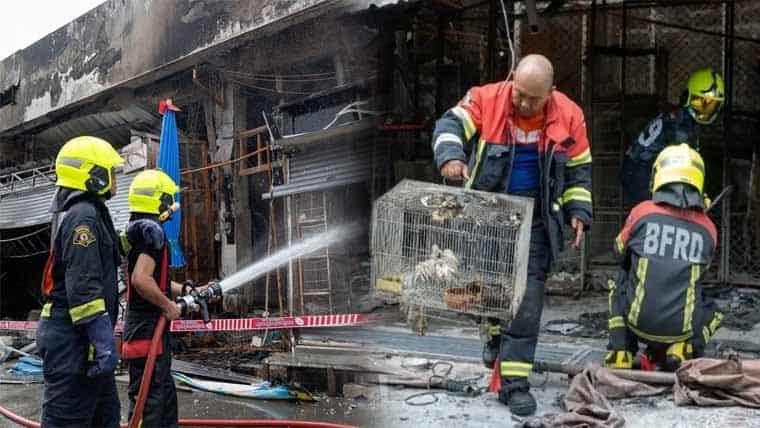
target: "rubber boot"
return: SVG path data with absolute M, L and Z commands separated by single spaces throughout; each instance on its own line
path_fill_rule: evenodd
M 482 354 L 482 360 L 485 367 L 490 369 L 494 367 L 494 364 L 499 355 L 501 341 L 500 326 L 497 321 L 491 320 L 489 319 L 484 325 L 484 344 Z
M 537 405 L 534 397 L 529 391 L 529 384 L 525 381 L 519 381 L 515 382 L 503 382 L 501 389 L 499 391 L 498 397 L 500 401 L 508 406 L 511 413 L 517 416 L 529 416 L 535 413 Z
M 662 367 L 664 371 L 674 372 L 680 367 L 683 362 L 692 357 L 693 351 L 691 343 L 679 342 L 672 344 L 667 348 L 665 362 Z

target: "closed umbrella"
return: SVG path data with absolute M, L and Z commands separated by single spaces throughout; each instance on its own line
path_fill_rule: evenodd
M 181 187 L 180 175 L 179 148 L 175 112 L 181 110 L 172 104 L 171 100 L 161 101 L 159 111 L 163 116 L 162 126 L 157 164 L 158 168 L 163 171 L 168 175 Z M 163 223 L 163 227 L 169 243 L 170 257 L 170 267 L 176 268 L 184 266 L 186 263 L 179 242 L 181 226 L 181 209 L 172 215 L 169 220 Z M 174 195 L 175 202 L 181 204 L 181 190 Z

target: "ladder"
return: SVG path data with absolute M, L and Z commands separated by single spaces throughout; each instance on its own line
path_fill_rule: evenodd
M 307 315 L 305 303 L 327 299 L 328 314 L 334 314 L 330 253 L 330 249 L 327 247 L 297 259 L 297 279 L 299 296 L 302 315 Z M 303 193 L 296 198 L 296 237 L 299 241 L 327 231 L 328 226 L 327 215 L 327 200 L 326 191 Z

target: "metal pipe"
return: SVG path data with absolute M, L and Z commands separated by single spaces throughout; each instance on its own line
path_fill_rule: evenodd
M 723 133 L 724 143 L 732 140 L 732 132 L 731 128 L 733 104 L 733 73 L 734 23 L 734 2 L 724 4 L 724 27 L 728 37 L 724 37 L 723 56 L 723 72 L 725 88 L 725 108 L 723 118 Z M 731 222 L 731 202 L 730 198 L 721 206 L 721 244 L 720 265 L 718 275 L 721 282 L 725 284 L 730 280 Z M 722 162 L 722 186 L 727 186 L 730 180 L 728 172 L 729 160 L 728 150 L 722 150 L 723 157 Z
M 675 373 L 656 371 L 645 371 L 629 369 L 608 369 L 614 375 L 622 379 L 657 385 L 671 385 L 675 384 Z M 544 361 L 536 361 L 534 364 L 534 371 L 541 373 L 548 372 L 560 373 L 574 376 L 581 374 L 586 367 L 578 364 L 567 364 Z

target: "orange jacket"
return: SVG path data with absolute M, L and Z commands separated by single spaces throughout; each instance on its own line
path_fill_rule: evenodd
M 470 188 L 487 191 L 506 192 L 511 174 L 511 169 L 514 152 L 514 114 L 512 100 L 513 83 L 509 82 L 499 82 L 478 87 L 473 87 L 459 104 L 446 112 L 436 123 L 433 138 L 434 158 L 439 169 L 449 160 L 459 160 L 469 162 L 470 178 L 466 184 Z M 562 225 L 569 222 L 572 217 L 578 217 L 588 228 L 592 219 L 591 178 L 591 156 L 583 112 L 577 105 L 561 92 L 554 89 L 545 107 L 545 123 L 542 138 L 538 145 L 541 182 L 539 192 L 541 206 L 533 209 L 540 210 L 542 216 L 549 226 L 550 238 L 555 259 L 563 247 Z

